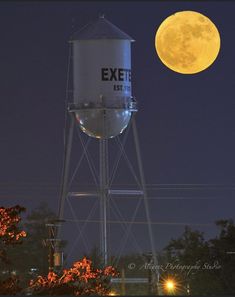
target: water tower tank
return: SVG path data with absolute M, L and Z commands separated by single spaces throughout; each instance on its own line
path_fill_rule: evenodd
M 135 104 L 132 97 L 131 82 L 131 42 L 134 40 L 103 17 L 99 17 L 96 21 L 87 25 L 79 31 L 73 34 L 71 41 L 73 48 L 73 82 L 74 96 L 75 116 L 83 132 L 95 138 L 110 138 L 119 135 L 127 126 L 130 120 Z

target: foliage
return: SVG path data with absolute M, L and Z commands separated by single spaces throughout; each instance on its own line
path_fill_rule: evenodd
M 9 265 L 11 262 L 7 253 L 9 246 L 18 244 L 22 243 L 21 238 L 26 237 L 26 232 L 22 230 L 19 226 L 21 220 L 20 213 L 26 209 L 22 207 L 18 205 L 8 208 L 4 207 L 0 207 L 0 259 L 2 263 Z M 18 293 L 21 289 L 19 285 L 19 279 L 11 276 L 3 280 L 0 279 L 0 295 L 9 295 L 9 294 L 13 295 Z
M 53 272 L 49 272 L 48 276 L 38 276 L 36 280 L 32 280 L 30 283 L 30 289 L 33 294 L 44 295 L 103 295 L 107 295 L 110 290 L 110 278 L 117 275 L 117 273 L 113 267 L 109 266 L 103 269 L 94 269 L 92 266 L 92 261 L 84 257 L 82 260 L 74 263 L 72 268 L 64 270 L 61 276 Z
M 214 239 L 210 239 L 211 253 L 211 258 L 219 261 L 221 265 L 221 269 L 218 272 L 218 277 L 221 289 L 220 290 L 222 294 L 226 293 L 228 295 L 235 295 L 235 254 L 228 254 L 235 251 L 235 226 L 232 220 L 221 220 L 216 222 L 217 227 L 218 227 L 220 232 L 218 236 Z
M 10 261 L 7 255 L 7 246 L 12 245 L 18 244 L 22 243 L 21 239 L 23 238 L 21 237 L 26 237 L 26 232 L 22 230 L 20 230 L 19 224 L 21 220 L 20 213 L 26 209 L 18 205 L 16 205 L 16 206 L 8 208 L 4 207 L 0 207 L 0 260 L 4 263 L 10 263 Z
M 57 217 L 52 210 L 48 207 L 47 203 L 41 203 L 27 215 L 26 219 L 24 222 L 24 229 L 27 233 L 27 237 L 25 239 L 23 244 L 16 249 L 11 247 L 8 252 L 9 256 L 12 261 L 11 269 L 16 270 L 25 286 L 33 276 L 31 270 L 32 268 L 36 270 L 33 272 L 34 276 L 38 274 L 45 275 L 48 271 L 48 246 L 46 246 L 46 240 L 48 237 L 48 230 L 45 224 Z M 18 257 L 20 253 L 21 257 Z
M 56 214 L 50 209 L 47 203 L 44 202 L 39 204 L 39 206 L 32 210 L 30 214 L 26 217 L 25 228 L 28 234 L 27 239 L 24 243 L 23 250 L 22 252 L 27 256 L 27 261 L 20 261 L 20 259 L 16 259 L 16 262 L 19 268 L 17 269 L 22 270 L 29 271 L 30 268 L 36 268 L 40 274 L 46 274 L 48 271 L 48 247 L 46 244 L 46 240 L 48 237 L 48 230 L 45 224 L 56 218 Z
M 8 244 L 13 244 L 20 243 L 20 241 L 21 237 L 25 237 L 26 235 L 25 231 L 20 230 L 18 225 L 21 220 L 19 214 L 26 209 L 18 205 L 16 205 L 16 206 L 8 208 L 2 207 L 0 207 L 0 238 L 1 242 L 7 245 Z
M 84 258 L 85 257 L 91 260 L 92 262 L 93 267 L 97 268 L 101 268 L 103 265 L 103 261 L 102 256 L 100 250 L 97 246 L 94 246 L 91 250 L 89 254 L 84 254 Z
M 232 220 L 223 220 L 215 223 L 220 229 L 220 233 L 215 239 L 205 240 L 202 232 L 192 230 L 187 226 L 182 236 L 177 239 L 172 239 L 165 249 L 167 257 L 168 268 L 162 275 L 162 279 L 165 279 L 169 276 L 177 278 L 180 285 L 177 292 L 181 294 L 186 294 L 188 288 L 191 295 L 232 294 L 231 295 L 235 293 L 235 256 L 227 254 L 227 251 L 234 251 L 235 241 L 235 227 Z
M 22 289 L 19 285 L 19 279 L 16 277 L 10 277 L 4 280 L 0 280 L 0 295 L 15 295 L 19 293 Z

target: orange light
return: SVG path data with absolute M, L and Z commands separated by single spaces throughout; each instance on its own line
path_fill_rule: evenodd
M 172 295 L 173 294 L 177 291 L 177 284 L 174 279 L 170 278 L 169 279 L 165 279 L 163 283 L 163 284 L 164 289 L 167 293 L 168 294 Z
M 172 291 L 175 289 L 175 283 L 171 280 L 167 280 L 166 285 L 167 290 Z

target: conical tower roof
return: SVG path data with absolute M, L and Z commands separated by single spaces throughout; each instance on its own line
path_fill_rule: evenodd
M 82 29 L 74 33 L 71 38 L 72 41 L 77 40 L 85 40 L 104 39 L 118 39 L 134 41 L 131 37 L 122 31 L 116 26 L 114 25 L 102 16 L 100 16 L 97 20 L 84 26 Z

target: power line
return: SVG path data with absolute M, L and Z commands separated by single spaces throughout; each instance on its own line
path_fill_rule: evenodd
M 199 187 L 203 188 L 207 187 L 212 188 L 231 188 L 235 189 L 235 184 L 217 184 L 189 183 L 147 183 L 146 186 L 149 187 L 169 187 L 167 188 L 175 187 L 180 188 L 195 187 Z M 34 185 L 35 186 L 47 186 L 58 187 L 59 183 L 41 181 L 41 182 L 35 181 L 37 182 L 29 181 L 24 181 L 22 182 L 0 182 L 0 187 L 8 185 L 9 186 L 15 185 L 22 186 Z M 117 186 L 136 186 L 136 184 L 129 184 L 125 183 L 127 184 L 114 184 Z M 81 186 L 92 186 L 89 184 L 84 184 Z
M 212 196 L 214 197 L 206 196 L 202 197 L 198 196 L 194 197 L 188 196 L 183 197 L 181 196 L 160 196 L 152 197 L 150 196 L 146 199 L 151 200 L 164 200 L 182 200 L 186 201 L 197 200 L 203 201 L 214 200 L 219 200 L 224 199 L 228 200 L 232 200 L 235 198 L 232 196 Z M 51 197 L 51 194 L 42 194 L 35 193 L 37 194 L 31 193 L 25 193 L 27 194 L 17 193 L 12 194 L 10 193 L 1 193 L 1 189 L 0 192 L 0 199 L 25 199 L 29 200 L 35 198 L 36 195 L 37 199 L 40 195 L 41 199 L 45 199 L 45 197 Z M 129 200 L 134 200 L 138 199 L 143 200 L 143 198 L 142 197 L 130 196 L 119 196 L 115 197 L 115 200 L 124 200 L 122 199 Z M 97 200 L 97 196 L 93 195 L 95 196 L 89 196 L 85 198 L 83 197 L 76 197 L 72 199 L 76 199 L 83 200 L 85 199 L 86 201 L 91 198 L 93 199 L 96 198 Z
M 153 225 L 176 225 L 183 226 L 187 225 L 202 226 L 211 226 L 215 224 L 211 223 L 199 223 L 181 222 L 149 222 Z M 110 220 L 106 222 L 112 224 L 131 224 L 140 225 L 144 225 L 148 224 L 147 222 L 143 221 L 133 221 L 135 222 L 129 221 Z M 66 222 L 70 222 L 85 223 L 83 222 L 90 223 L 99 223 L 102 221 L 100 220 L 79 220 L 69 219 L 65 219 Z

